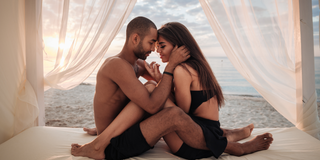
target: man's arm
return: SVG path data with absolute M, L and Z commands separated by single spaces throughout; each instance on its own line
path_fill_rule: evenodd
M 112 79 L 121 89 L 128 98 L 150 114 L 154 114 L 159 111 L 169 95 L 171 89 L 172 81 L 173 77 L 167 74 L 163 75 L 162 79 L 157 88 L 150 94 L 140 81 L 137 79 L 132 67 L 129 63 L 124 60 L 120 59 L 116 59 L 110 62 L 110 66 L 108 70 L 110 79 Z M 172 54 L 169 62 L 165 69 L 166 72 L 173 73 L 174 68 L 180 63 L 184 61 L 189 58 L 189 51 L 186 49 L 181 47 L 175 50 Z

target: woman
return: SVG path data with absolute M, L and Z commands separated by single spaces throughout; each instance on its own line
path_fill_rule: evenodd
M 166 24 L 158 30 L 158 43 L 157 50 L 163 62 L 168 62 L 172 51 L 177 47 L 186 46 L 190 52 L 190 58 L 180 65 L 176 67 L 173 73 L 174 79 L 174 98 L 168 99 L 164 107 L 178 106 L 193 119 L 187 125 L 195 126 L 192 135 L 198 135 L 193 139 L 199 139 L 199 142 L 193 143 L 193 148 L 182 141 L 183 137 L 175 132 L 171 132 L 163 136 L 172 153 L 183 158 L 190 159 L 198 159 L 213 156 L 217 158 L 224 152 L 237 155 L 241 155 L 268 148 L 272 141 L 271 135 L 267 134 L 262 135 L 256 138 L 249 143 L 243 145 L 235 142 L 250 136 L 253 129 L 253 123 L 244 128 L 231 130 L 221 129 L 219 121 L 219 108 L 224 104 L 224 98 L 220 87 L 215 77 L 201 51 L 198 45 L 186 27 L 181 24 L 176 22 Z M 138 115 L 133 113 L 139 113 L 140 117 L 135 117 L 136 121 L 130 123 L 133 124 L 140 120 L 144 112 L 142 109 L 135 105 L 131 105 L 125 107 L 117 117 L 97 139 L 90 143 L 83 146 L 77 145 L 73 145 L 73 155 L 84 156 L 95 158 L 95 154 L 101 154 L 100 150 L 105 148 L 110 144 L 110 139 L 122 133 L 125 129 L 130 127 L 130 125 L 126 125 L 126 127 L 121 129 L 116 129 L 120 125 L 127 124 L 121 117 L 132 117 Z M 158 83 L 161 79 L 161 74 L 158 69 L 158 65 L 152 62 L 150 66 L 146 65 L 146 68 L 150 74 Z M 77 148 L 84 148 L 85 152 Z M 91 154 L 85 154 L 88 150 Z M 152 88 L 149 87 L 150 92 Z
M 157 51 L 160 55 L 162 62 L 168 62 L 171 52 L 175 46 L 187 46 L 190 52 L 190 58 L 180 65 L 176 67 L 173 74 L 174 78 L 174 96 L 176 105 L 181 108 L 184 112 L 188 113 L 193 120 L 200 126 L 205 137 L 207 146 L 209 150 L 203 150 L 192 148 L 183 142 L 176 133 L 171 133 L 163 137 L 173 153 L 174 153 L 178 156 L 189 159 L 195 159 L 207 157 L 214 155 L 217 159 L 223 152 L 227 145 L 227 138 L 225 137 L 228 130 L 224 130 L 220 129 L 219 116 L 219 109 L 224 103 L 224 99 L 222 91 L 209 65 L 195 40 L 186 27 L 180 23 L 176 22 L 172 22 L 164 25 L 158 31 L 158 42 Z M 229 139 L 229 141 L 237 141 L 250 135 L 253 128 L 253 124 L 240 131 L 245 131 L 237 137 L 231 136 L 235 139 Z M 167 106 L 175 105 L 167 102 Z
M 180 46 L 184 45 L 187 46 L 190 52 L 190 58 L 179 66 L 178 65 L 174 71 L 174 84 L 175 88 L 174 93 L 177 106 L 190 115 L 191 117 L 202 129 L 205 139 L 211 139 L 211 141 L 207 142 L 207 147 L 212 151 L 215 157 L 219 157 L 225 149 L 227 144 L 227 139 L 223 136 L 223 132 L 220 128 L 219 117 L 219 109 L 224 103 L 224 99 L 221 88 L 218 83 L 208 63 L 202 53 L 198 45 L 190 33 L 185 26 L 177 22 L 172 22 L 166 24 L 158 30 L 158 45 L 157 50 L 163 62 L 168 62 L 173 46 Z M 201 158 L 208 157 L 213 154 L 209 151 L 195 149 L 187 145 L 181 140 L 177 134 L 173 133 L 165 136 L 164 139 L 169 146 L 172 152 L 181 157 L 186 158 Z M 215 145 L 213 146 L 208 146 L 208 145 Z

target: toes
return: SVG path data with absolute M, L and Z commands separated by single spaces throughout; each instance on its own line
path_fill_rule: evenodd
M 80 151 L 81 151 L 81 147 L 80 149 L 81 145 L 76 144 L 72 144 L 71 153 L 72 155 L 77 156 L 78 156 Z
M 266 145 L 262 148 L 265 150 L 269 149 L 270 145 Z
M 261 137 L 265 139 L 266 138 L 272 138 L 272 134 L 270 133 L 265 133 L 259 136 L 260 137 Z
M 73 153 L 77 151 L 78 147 L 78 145 L 76 144 L 72 144 L 71 153 Z
M 250 132 L 252 132 L 254 128 L 254 124 L 252 122 L 249 126 L 250 128 Z
M 272 142 L 273 141 L 272 134 L 270 133 L 266 133 L 262 135 L 263 139 L 268 142 Z
M 78 148 L 82 146 L 78 144 L 76 144 L 75 143 L 71 145 L 73 149 L 74 148 Z
M 89 129 L 84 127 L 83 130 L 83 131 L 87 132 Z
M 273 138 L 271 137 L 269 137 L 269 139 L 268 137 L 266 141 L 270 144 L 273 142 Z

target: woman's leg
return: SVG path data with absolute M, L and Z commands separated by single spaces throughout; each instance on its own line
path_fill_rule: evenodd
M 224 133 L 223 136 L 227 138 L 228 142 L 236 142 L 243 139 L 248 138 L 251 134 L 253 130 L 254 126 L 253 124 L 249 124 L 248 126 L 242 128 L 232 129 L 226 129 L 220 128 L 222 129 Z
M 170 149 L 172 153 L 176 153 L 181 147 L 183 143 L 183 142 L 177 134 L 176 132 L 172 132 L 164 136 L 163 137 L 163 138 Z
M 170 149 L 172 153 L 176 153 L 180 148 L 182 146 L 183 142 L 180 138 L 176 133 L 177 132 L 172 132 L 164 136 L 163 137 L 163 138 Z M 170 94 L 169 98 L 168 99 L 165 104 L 164 108 L 168 108 L 172 106 L 176 106 L 175 105 L 173 102 L 174 98 L 173 94 Z

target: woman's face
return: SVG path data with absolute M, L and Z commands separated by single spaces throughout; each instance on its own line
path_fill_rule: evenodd
M 161 36 L 160 35 L 158 39 L 157 50 L 158 54 L 159 52 L 160 57 L 164 63 L 169 61 L 169 60 L 171 53 L 172 49 L 173 51 L 173 45 L 167 41 Z

